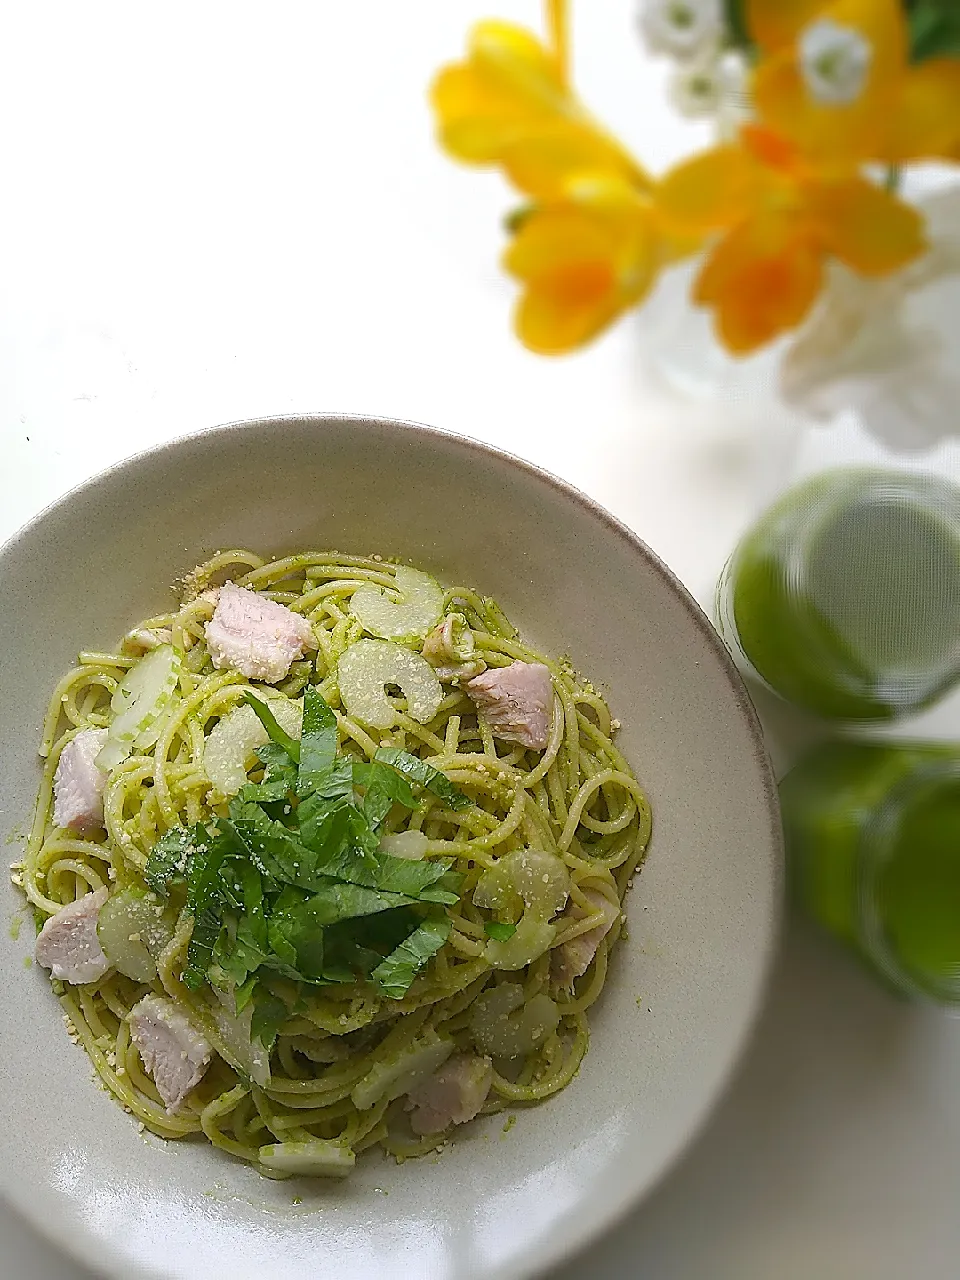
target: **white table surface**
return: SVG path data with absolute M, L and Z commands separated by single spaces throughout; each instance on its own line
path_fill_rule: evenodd
M 0 172 L 3 176 L 0 294 L 0 538 L 80 479 L 151 443 L 230 419 L 296 411 L 339 410 L 412 418 L 480 438 L 531 458 L 579 485 L 635 528 L 705 603 L 730 545 L 775 488 L 795 473 L 872 451 L 854 424 L 799 433 L 752 370 L 733 374 L 719 400 L 679 401 L 656 382 L 643 358 L 643 325 L 631 319 L 584 354 L 549 362 L 523 352 L 508 330 L 512 288 L 495 267 L 507 195 L 500 180 L 449 164 L 434 147 L 424 91 L 435 69 L 458 54 L 470 22 L 493 13 L 537 24 L 536 0 L 312 0 L 308 3 L 65 3 L 31 0 L 0 19 Z M 790 926 L 766 1011 L 730 1094 L 682 1163 L 633 1217 L 555 1276 L 702 1280 L 954 1280 L 960 1271 L 960 1022 L 893 1002 L 829 944 L 795 922 Z M 706 139 L 706 129 L 679 121 L 664 103 L 665 66 L 647 58 L 633 32 L 631 0 L 580 1 L 576 17 L 576 74 L 586 98 L 657 169 Z M 84 1273 L 0 1206 L 0 1273 L 21 1280 L 78 1280 Z M 765 702 L 760 708 L 780 767 L 807 734 L 788 712 Z M 936 733 L 956 733 L 960 699 L 926 719 Z M 957 450 L 944 449 L 935 461 L 958 471 Z

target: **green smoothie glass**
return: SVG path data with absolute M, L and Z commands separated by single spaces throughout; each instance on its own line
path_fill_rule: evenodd
M 960 748 L 846 742 L 817 747 L 784 778 L 780 789 L 788 860 L 794 896 L 817 921 L 858 953 L 888 984 L 907 996 L 960 1007 Z
M 928 706 L 960 679 L 960 488 L 941 477 L 875 469 L 843 469 L 822 473 L 790 490 L 760 518 L 735 549 L 718 583 L 716 611 L 719 631 L 741 665 L 782 697 L 831 720 L 890 720 Z

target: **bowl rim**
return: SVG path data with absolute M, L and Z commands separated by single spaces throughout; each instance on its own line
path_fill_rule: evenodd
M 584 1249 L 623 1220 L 659 1186 L 685 1156 L 726 1094 L 754 1037 L 759 1017 L 766 1003 L 781 942 L 785 905 L 784 847 L 777 782 L 757 712 L 733 658 L 708 616 L 681 580 L 636 532 L 583 490 L 545 468 L 511 452 L 462 433 L 408 419 L 330 411 L 296 412 L 235 420 L 181 433 L 125 456 L 74 485 L 49 502 L 0 544 L 0 559 L 51 516 L 113 476 L 155 457 L 208 437 L 221 436 L 288 423 L 307 423 L 318 428 L 328 424 L 408 430 L 427 443 L 440 439 L 469 453 L 495 458 L 552 489 L 593 516 L 634 553 L 639 555 L 679 598 L 694 626 L 712 651 L 732 693 L 740 719 L 747 730 L 762 786 L 762 800 L 769 823 L 767 847 L 771 878 L 770 913 L 749 1008 L 737 1046 L 719 1072 L 713 1087 L 700 1098 L 688 1123 L 655 1175 L 639 1185 L 629 1185 L 594 1215 L 571 1251 L 569 1242 L 546 1243 L 533 1269 L 518 1260 L 504 1262 L 498 1280 L 519 1280 L 532 1276 L 544 1276 L 554 1265 L 581 1257 Z M 91 1235 L 64 1240 L 26 1187 L 21 1195 L 0 1187 L 0 1197 L 43 1238 L 65 1256 L 119 1279 L 138 1274 L 139 1265 L 130 1261 L 98 1256 Z

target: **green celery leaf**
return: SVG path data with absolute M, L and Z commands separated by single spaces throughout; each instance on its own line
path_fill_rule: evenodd
M 253 708 L 264 727 L 267 731 L 271 741 L 283 749 L 292 762 L 298 765 L 300 760 L 300 743 L 285 732 L 278 723 L 267 705 L 247 690 L 241 700 Z
M 303 845 L 294 833 L 266 814 L 259 805 L 235 800 L 230 803 L 230 822 L 234 831 L 241 839 L 257 869 L 291 884 L 312 884 L 312 872 L 317 859 L 315 852 Z
M 397 893 L 385 892 L 357 884 L 329 881 L 290 912 L 291 917 L 296 918 L 302 930 L 309 930 L 357 917 L 362 917 L 397 907 L 413 905 L 413 898 Z
M 300 752 L 297 791 L 303 797 L 315 790 L 334 765 L 338 740 L 336 715 L 314 687 L 308 685 L 304 693 L 302 734 L 299 746 Z
M 376 760 L 373 764 L 361 763 L 356 764 L 352 767 L 355 785 L 364 787 L 363 812 L 368 824 L 372 830 L 376 830 L 387 816 L 395 802 L 411 810 L 417 806 L 417 799 L 406 778 L 394 768 Z
M 422 901 L 452 905 L 459 900 L 458 886 L 462 883 L 462 875 L 450 870 L 452 864 L 450 860 L 425 861 L 398 858 L 380 853 L 378 871 L 376 875 L 376 887 L 389 892 L 402 893 Z
M 213 955 L 214 947 L 219 937 L 227 901 L 223 891 L 221 871 L 224 862 L 234 854 L 233 838 L 219 835 L 208 846 L 195 848 L 187 868 L 187 908 L 193 916 L 193 929 L 187 952 L 187 961 L 183 975 L 184 984 L 194 991 L 204 984 Z
M 257 920 L 241 914 L 238 921 L 233 946 L 237 959 L 236 963 L 242 962 L 251 973 L 261 965 L 269 962 L 272 957 L 269 940 L 268 922 L 265 916 Z
M 253 996 L 257 981 L 256 976 L 251 976 L 241 985 L 237 986 L 234 992 L 235 1006 L 235 1012 L 239 1016 L 249 1003 Z
M 246 923 L 251 941 L 260 949 L 265 950 L 267 941 L 267 925 L 264 907 L 264 897 L 262 877 L 250 863 L 241 867 L 241 875 L 243 899 L 243 921 Z
M 502 942 L 507 940 L 515 934 L 517 926 L 509 923 L 496 921 L 489 921 L 484 924 L 484 931 L 487 936 L 496 941 Z
M 288 783 L 288 788 L 291 793 L 295 790 L 296 780 L 298 771 L 286 751 L 275 743 L 271 741 L 256 748 L 255 754 L 264 766 L 264 783 L 282 780 Z
M 230 921 L 221 929 L 213 950 L 212 961 L 230 981 L 235 989 L 241 986 L 248 981 L 251 973 L 251 967 L 247 962 L 247 955 L 236 944 L 236 919 Z
M 250 802 L 262 804 L 273 803 L 287 799 L 291 790 L 283 779 L 277 778 L 268 782 L 254 783 L 247 783 L 242 786 L 238 795 L 241 802 Z
M 411 906 L 411 900 L 399 895 L 379 893 L 360 886 L 329 881 L 324 888 L 308 897 L 298 896 L 299 890 L 283 891 L 268 924 L 271 949 L 276 959 L 268 961 L 268 967 L 309 982 L 352 982 L 366 975 L 382 961 L 384 950 L 410 931 L 410 913 L 395 910 Z M 369 927 L 368 917 L 380 913 L 402 917 L 390 927 L 377 929 Z
M 329 801 L 338 800 L 353 801 L 353 791 L 354 787 L 353 774 L 354 765 L 349 757 L 339 757 L 325 772 L 316 776 L 311 793 L 307 798 L 312 799 L 314 795 L 321 799 Z
M 283 867 L 268 853 L 259 847 L 258 842 L 247 838 L 246 832 L 237 827 L 232 818 L 235 813 L 243 818 L 247 805 L 262 812 L 259 807 L 236 797 L 230 802 L 231 819 L 218 819 L 217 824 L 218 831 L 223 838 L 231 840 L 242 857 L 246 858 L 256 870 L 268 883 L 285 879 Z M 264 814 L 264 819 L 271 820 Z
M 284 749 L 273 742 L 269 742 L 256 749 L 256 754 L 264 766 L 263 780 L 259 783 L 247 783 L 240 789 L 239 800 L 266 803 L 284 800 L 295 793 L 297 778 L 297 769 Z
M 451 870 L 451 860 L 423 861 L 398 858 L 382 853 L 376 854 L 372 863 L 360 857 L 355 849 L 347 847 L 335 858 L 325 861 L 316 868 L 319 874 L 352 884 L 396 894 L 402 894 L 412 899 L 451 905 L 459 899 L 458 889 L 463 877 Z
M 194 914 L 194 922 L 191 937 L 188 945 L 187 960 L 182 976 L 183 983 L 191 990 L 197 990 L 208 981 L 207 974 L 214 955 L 214 949 L 221 931 L 221 916 L 214 903 Z
M 451 809 L 460 810 L 470 806 L 470 800 L 443 773 L 411 754 L 397 748 L 381 748 L 376 752 L 375 760 L 388 765 L 406 777 L 439 797 Z
M 418 925 L 420 918 L 415 910 L 408 908 L 396 908 L 376 915 L 352 919 L 328 926 L 324 930 L 325 959 L 323 976 L 329 982 L 354 982 L 366 977 L 381 963 L 385 955 L 395 949 Z
M 251 1038 L 259 1040 L 267 1051 L 272 1050 L 280 1028 L 290 1015 L 286 1003 L 259 985 L 254 996 L 254 1007 L 251 1023 Z
M 299 972 L 297 948 L 292 941 L 290 936 L 297 928 L 296 922 L 290 916 L 283 914 L 273 914 L 268 921 L 268 936 L 271 950 L 286 968 Z
M 227 918 L 214 953 L 214 959 L 238 987 L 263 963 L 270 963 L 272 959 L 268 934 L 262 879 L 259 873 L 251 863 L 232 858 L 224 866 L 221 876 L 222 884 L 229 873 L 231 881 L 227 895 L 239 914 Z
M 316 870 L 338 857 L 347 846 L 352 831 L 351 806 L 341 801 L 331 801 L 315 793 L 303 800 L 298 808 L 300 842 L 313 854 L 313 865 Z
M 207 834 L 202 825 L 198 824 L 193 828 L 177 827 L 166 832 L 154 846 L 150 853 L 144 872 L 144 879 L 149 887 L 164 899 L 168 897 L 171 884 L 184 880 L 190 859 L 198 849 L 205 848 L 208 842 Z
M 416 975 L 433 955 L 445 944 L 451 932 L 451 922 L 445 917 L 426 920 L 372 971 L 371 979 L 377 988 L 389 999 L 402 999 L 409 989 Z

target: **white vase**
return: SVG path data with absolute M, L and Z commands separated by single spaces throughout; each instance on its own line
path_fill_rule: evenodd
M 870 436 L 894 452 L 928 450 L 950 437 L 960 437 L 960 189 L 959 185 L 916 201 L 926 220 L 931 250 L 922 258 L 897 274 L 877 280 L 864 279 L 837 265 L 831 271 L 827 290 L 811 321 L 785 352 L 780 371 L 780 387 L 785 400 L 820 422 L 829 422 L 845 410 L 852 410 Z

